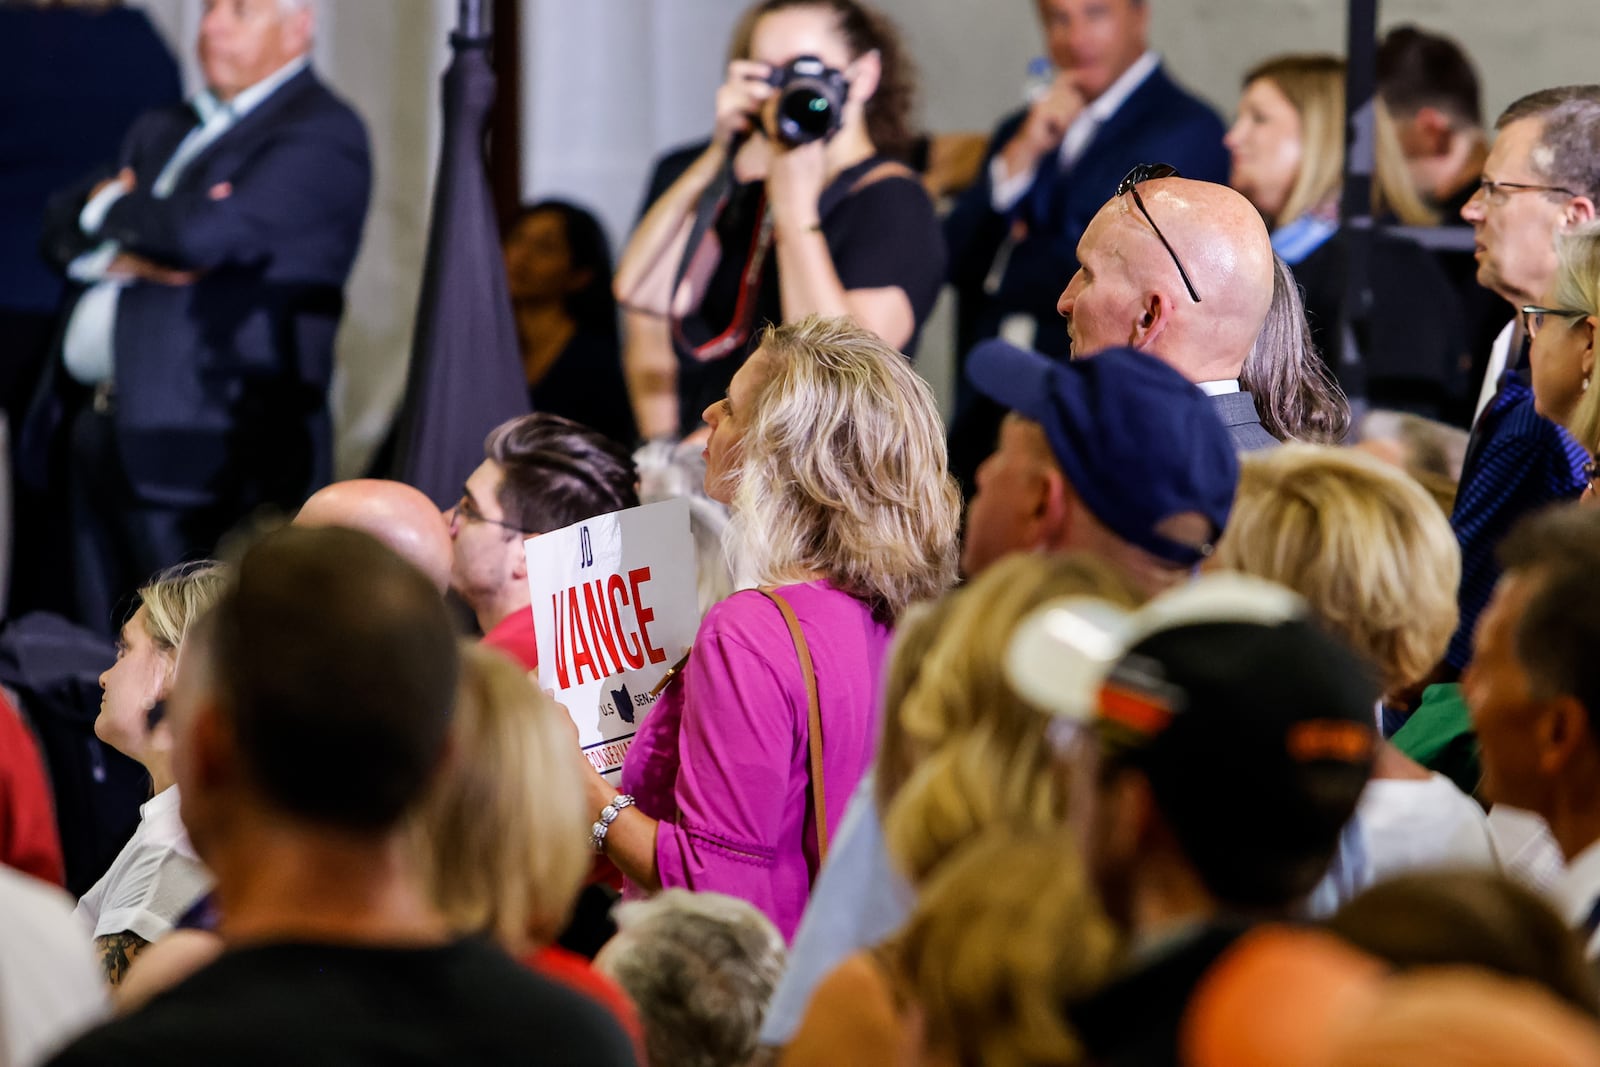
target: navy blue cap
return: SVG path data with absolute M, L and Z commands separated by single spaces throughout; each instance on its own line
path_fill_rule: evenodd
M 1210 398 L 1166 363 L 1130 348 L 1113 348 L 1087 358 L 1061 363 L 994 338 L 975 347 L 966 363 L 969 380 L 986 396 L 1042 426 L 1051 449 L 1073 491 L 1095 517 L 1120 538 L 1176 565 L 1193 566 L 1207 555 L 1226 524 L 1240 476 L 1235 447 Z M 1157 531 L 1165 520 L 1187 512 L 1203 516 L 1213 528 L 1206 544 L 1197 546 L 1174 540 Z

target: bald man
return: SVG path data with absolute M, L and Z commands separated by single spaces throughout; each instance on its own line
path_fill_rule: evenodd
M 1107 202 L 1092 220 L 1077 248 L 1080 267 L 1059 299 L 1058 312 L 1067 319 L 1072 356 L 1078 359 L 1118 345 L 1136 348 L 1168 363 L 1211 397 L 1237 448 L 1250 451 L 1279 443 L 1261 426 L 1254 398 L 1238 381 L 1271 306 L 1274 288 L 1274 261 L 1269 235 L 1258 211 L 1242 195 L 1223 185 L 1174 177 L 1145 181 Z
M 452 559 L 452 544 L 448 526 L 437 507 L 420 491 L 401 482 L 372 479 L 358 479 L 334 483 L 314 493 L 303 505 L 293 523 L 300 526 L 335 526 L 355 529 L 370 534 L 422 571 L 442 594 L 449 588 Z

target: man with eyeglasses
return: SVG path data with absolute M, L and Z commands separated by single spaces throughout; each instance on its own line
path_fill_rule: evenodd
M 637 473 L 627 450 L 600 433 L 559 416 L 537 413 L 507 421 L 492 431 L 485 441 L 486 460 L 467 478 L 459 502 L 445 512 L 452 543 L 451 587 L 471 607 L 484 634 L 484 643 L 510 654 L 530 670 L 537 669 L 538 659 L 523 543 L 526 539 L 599 515 L 638 506 Z
M 1479 282 L 1518 309 L 1541 302 L 1557 270 L 1554 235 L 1594 218 L 1600 197 L 1600 84 L 1542 90 L 1515 101 L 1497 120 L 1498 135 L 1486 161 L 1480 187 L 1461 212 L 1475 230 Z M 1474 630 L 1500 574 L 1495 548 L 1518 519 L 1555 501 L 1578 498 L 1584 487 L 1585 451 L 1561 427 L 1537 414 L 1526 366 L 1530 324 L 1519 314 L 1495 342 L 1451 522 L 1462 548 L 1463 566 L 1459 597 L 1460 621 L 1436 680 L 1453 680 L 1471 660 Z

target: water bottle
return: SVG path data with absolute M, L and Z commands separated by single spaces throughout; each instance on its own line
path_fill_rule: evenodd
M 1057 71 L 1048 57 L 1038 55 L 1029 62 L 1023 88 L 1024 103 L 1030 106 L 1048 92 L 1054 83 Z

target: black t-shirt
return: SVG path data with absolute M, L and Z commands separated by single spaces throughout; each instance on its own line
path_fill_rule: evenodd
M 1191 998 L 1214 963 L 1250 928 L 1244 920 L 1217 920 L 1179 937 L 1177 941 L 1138 963 L 1086 999 L 1065 1006 L 1065 1012 L 1089 1054 L 1090 1061 L 1103 1067 L 1179 1067 L 1179 1035 Z
M 50 1061 L 53 1067 L 217 1064 L 326 1067 L 354 1065 L 634 1065 L 630 1041 L 601 1006 L 578 993 L 532 973 L 492 946 L 478 941 L 463 941 L 437 948 L 379 948 L 290 943 L 234 950 L 131 1016 L 94 1029 Z
M 932 203 L 917 177 L 904 172 L 882 176 L 872 173 L 889 159 L 878 155 L 844 170 L 824 190 L 819 201 L 819 217 L 835 270 L 845 290 L 900 287 L 911 304 L 915 326 L 904 352 L 914 355 L 921 330 L 936 301 L 944 279 L 946 255 L 942 232 Z M 721 250 L 720 262 L 709 283 L 697 317 L 699 330 L 710 337 L 733 321 L 741 284 L 761 215 L 763 183 L 753 183 L 735 188 L 715 227 Z M 698 428 L 704 408 L 722 397 L 735 372 L 756 345 L 766 324 L 782 322 L 782 307 L 776 267 L 776 248 L 769 248 L 764 261 L 748 344 L 739 352 L 704 364 L 680 350 L 679 400 L 683 433 Z

